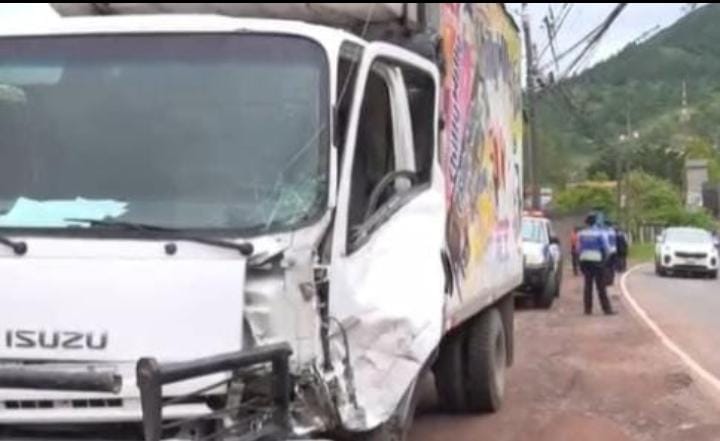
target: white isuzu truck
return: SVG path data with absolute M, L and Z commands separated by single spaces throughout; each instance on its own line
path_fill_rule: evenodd
M 19 29 L 0 28 L 0 438 L 138 440 L 403 439 L 413 413 L 419 379 L 433 373 L 441 406 L 452 412 L 494 411 L 502 405 L 505 371 L 513 356 L 513 291 L 522 281 L 521 217 L 522 201 L 522 113 L 519 32 L 502 4 L 410 3 L 190 4 L 54 3 L 61 18 Z

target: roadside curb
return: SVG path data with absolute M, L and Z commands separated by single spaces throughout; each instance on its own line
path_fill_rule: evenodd
M 644 267 L 649 267 L 653 264 L 645 263 L 635 265 L 623 274 L 620 284 L 622 295 L 630 306 L 634 313 L 658 338 L 663 345 L 678 357 L 683 364 L 690 370 L 692 374 L 701 380 L 713 389 L 713 395 L 717 402 L 720 403 L 720 379 L 706 369 L 686 352 L 667 335 L 649 315 L 637 302 L 632 296 L 630 292 L 627 288 L 627 278 L 634 272 Z

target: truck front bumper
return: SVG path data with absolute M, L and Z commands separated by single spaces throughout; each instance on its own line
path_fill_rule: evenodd
M 272 365 L 272 400 L 268 418 L 251 433 L 242 433 L 240 438 L 244 441 L 253 441 L 261 439 L 282 439 L 291 435 L 289 408 L 291 387 L 290 381 L 289 358 L 292 352 L 288 343 L 280 343 L 178 363 L 160 363 L 152 358 L 139 359 L 136 368 L 137 385 L 141 393 L 142 422 L 145 441 L 159 441 L 163 439 L 165 423 L 178 417 L 175 407 L 186 405 L 181 402 L 184 397 L 163 398 L 162 390 L 164 385 L 225 372 L 229 373 L 256 365 L 267 364 Z M 0 369 L 0 388 L 31 390 L 117 393 L 121 389 L 122 377 L 109 372 L 65 372 L 23 366 Z M 2 439 L 27 440 L 68 440 L 67 433 L 60 437 L 49 436 L 31 437 L 15 436 L 12 427 L 2 434 Z M 214 435 L 214 439 L 221 441 L 226 438 L 238 439 L 237 430 L 219 429 L 228 433 Z M 38 415 L 29 413 L 26 420 L 17 420 L 18 424 L 38 423 L 31 418 Z M 213 415 L 206 406 L 204 411 L 197 416 L 210 419 Z M 85 422 L 110 423 L 113 419 L 103 420 L 91 417 Z M 220 409 L 216 418 L 229 415 L 227 409 Z M 86 409 L 88 414 L 98 414 L 91 409 Z M 71 408 L 64 412 L 73 412 Z M 100 436 L 97 441 L 104 440 Z M 187 419 L 187 414 L 181 417 Z
M 242 435 L 243 440 L 252 441 L 270 437 L 277 439 L 279 435 L 290 431 L 289 411 L 291 386 L 290 382 L 289 359 L 292 351 L 288 343 L 282 343 L 178 363 L 159 364 L 154 358 L 144 358 L 139 360 L 137 366 L 137 381 L 141 394 L 141 403 L 143 415 L 143 428 L 146 441 L 161 441 L 163 432 L 163 407 L 167 402 L 162 399 L 162 385 L 222 372 L 227 372 L 269 362 L 272 366 L 273 378 L 273 395 L 274 411 L 270 420 L 257 430 L 256 437 L 246 434 Z M 238 436 L 233 431 L 228 431 L 227 436 Z M 217 435 L 215 439 L 222 439 L 222 435 Z
M 530 266 L 526 266 L 524 269 L 524 276 L 523 283 L 521 286 L 520 291 L 524 293 L 530 293 L 543 288 L 547 281 L 549 270 L 548 265 Z

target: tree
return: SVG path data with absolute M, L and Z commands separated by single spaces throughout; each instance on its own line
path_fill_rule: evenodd
M 625 182 L 625 195 L 624 220 L 630 228 L 645 224 L 696 226 L 709 229 L 716 226 L 715 221 L 706 211 L 688 211 L 684 205 L 680 192 L 670 181 L 639 170 L 635 170 L 627 175 Z M 615 187 L 604 182 L 590 181 L 569 187 L 559 192 L 554 200 L 555 208 L 559 214 L 577 214 L 595 209 L 599 209 L 607 213 L 609 217 L 617 219 L 617 211 L 615 193 Z
M 614 187 L 603 185 L 597 182 L 587 182 L 561 190 L 557 195 L 554 202 L 555 208 L 560 214 L 576 214 L 595 209 L 600 209 L 612 216 L 616 213 L 615 206 Z
M 647 223 L 665 225 L 679 225 L 696 226 L 704 228 L 712 228 L 715 223 L 711 216 L 704 211 L 692 212 L 686 209 L 679 191 L 668 181 L 641 171 L 634 171 L 629 174 L 626 180 L 626 206 L 625 210 L 627 223 L 631 227 Z
M 593 181 L 606 181 L 610 180 L 608 174 L 602 171 L 598 171 L 596 172 L 590 176 L 590 180 Z

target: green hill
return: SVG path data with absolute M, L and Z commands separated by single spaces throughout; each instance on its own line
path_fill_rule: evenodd
M 545 181 L 557 184 L 601 171 L 612 178 L 614 174 L 614 162 L 619 135 L 626 132 L 626 115 L 630 116 L 633 130 L 641 136 L 630 144 L 621 144 L 632 166 L 680 182 L 681 161 L 674 151 L 710 152 L 713 145 L 720 144 L 720 4 L 711 4 L 699 8 L 643 43 L 629 45 L 616 55 L 584 72 L 542 92 L 539 102 L 539 127 L 543 151 L 541 167 Z M 683 123 L 681 117 L 683 81 L 686 85 L 690 119 Z

